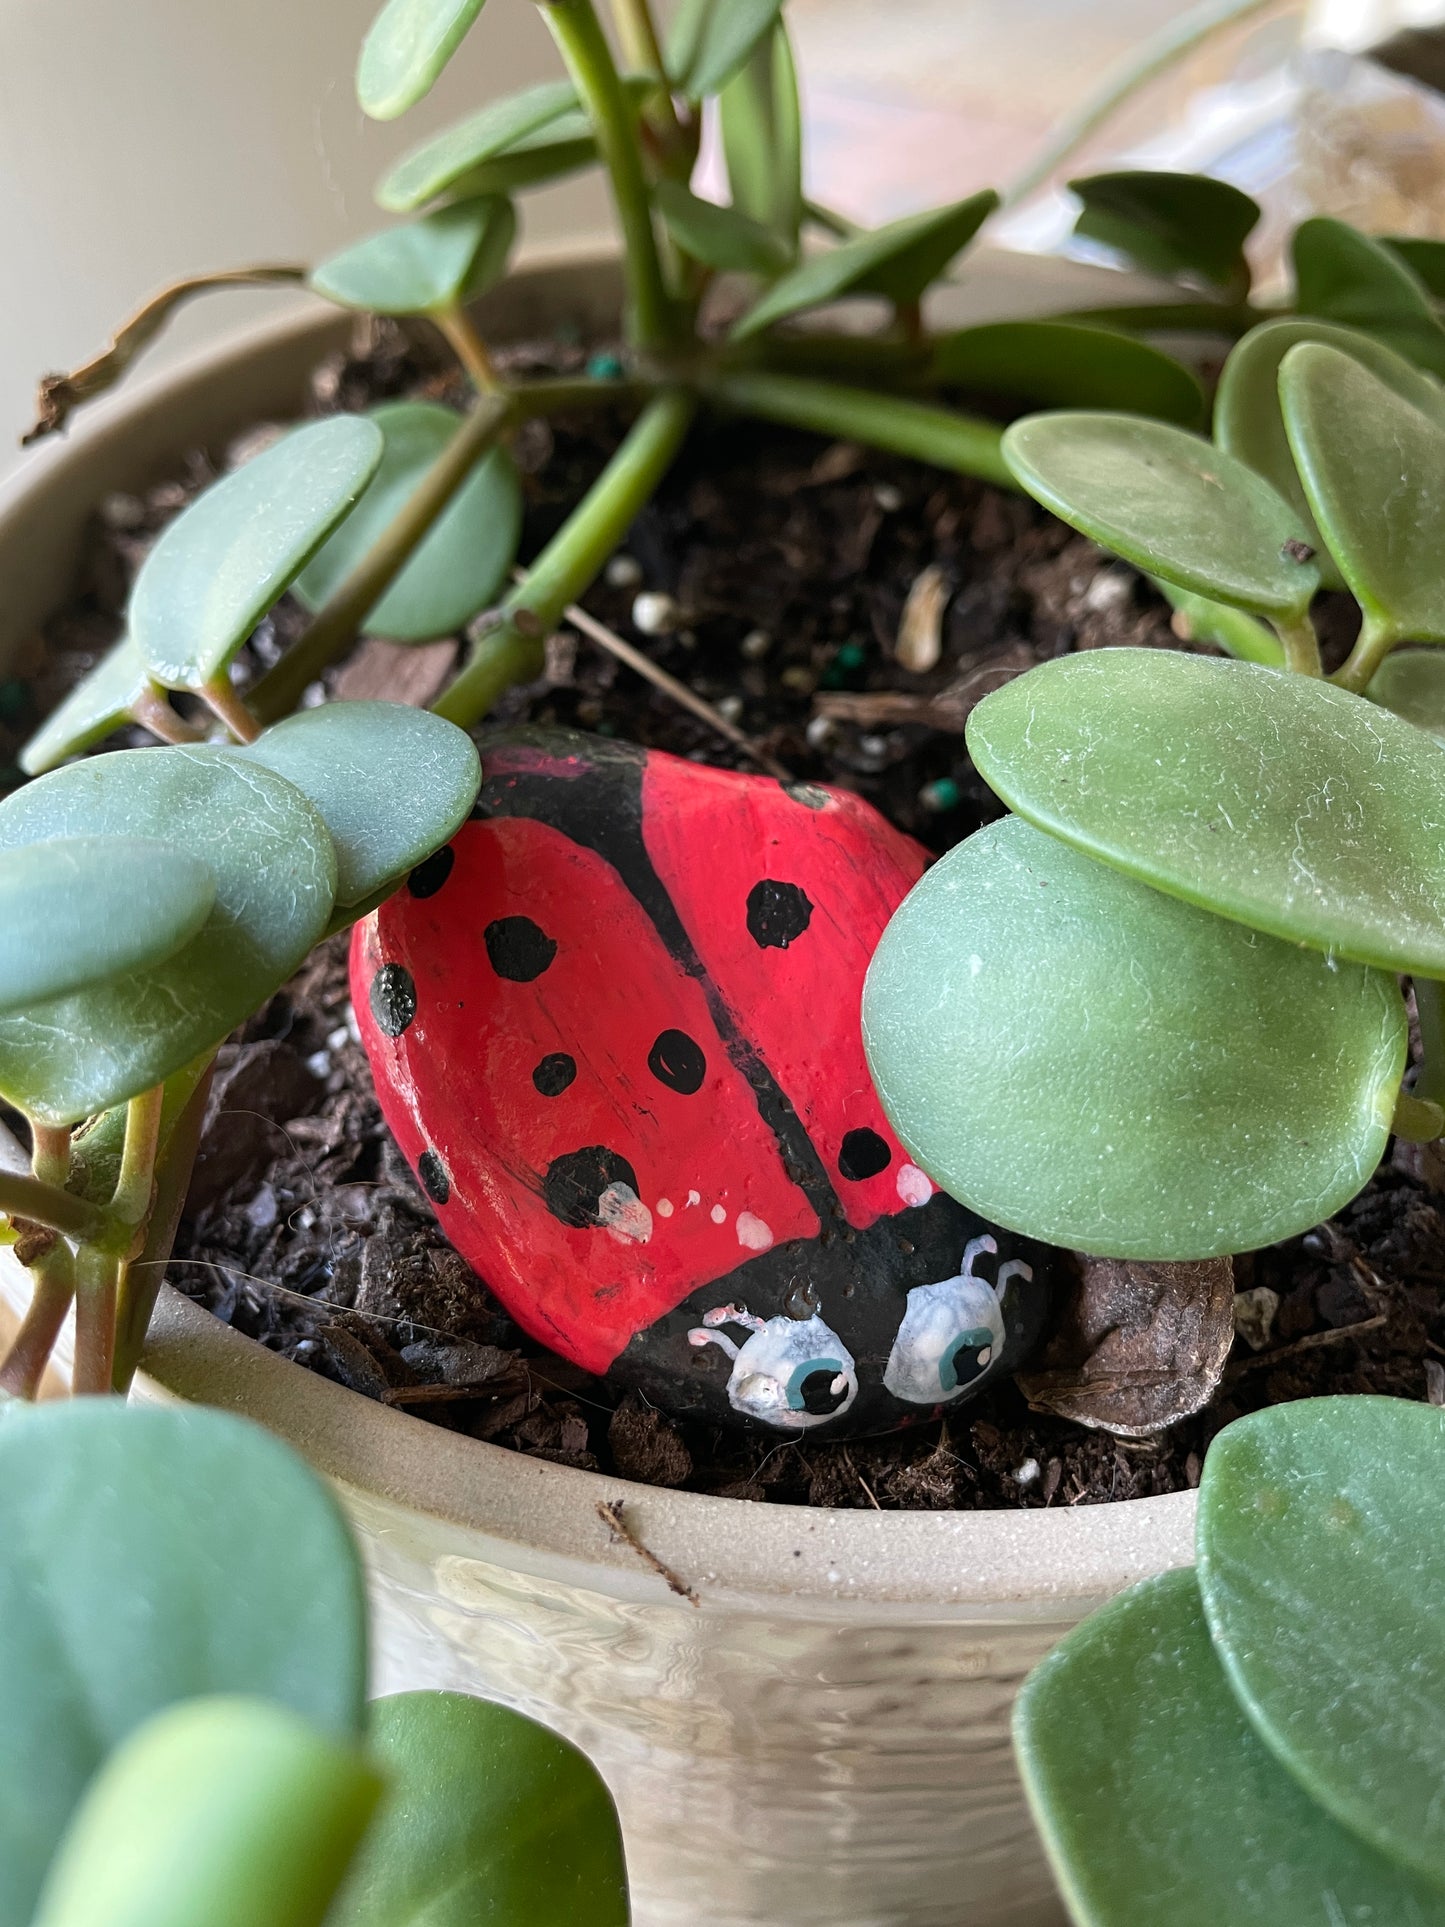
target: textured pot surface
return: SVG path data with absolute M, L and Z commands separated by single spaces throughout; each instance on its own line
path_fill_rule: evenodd
M 1132 1581 L 1192 1559 L 1193 1495 L 1076 1510 L 910 1514 L 780 1507 L 653 1489 L 520 1457 L 360 1398 L 266 1352 L 167 1290 L 157 1313 L 139 1396 L 201 1400 L 248 1413 L 291 1441 L 338 1484 L 372 1570 L 378 1691 L 441 1685 L 485 1694 L 532 1713 L 582 1744 L 606 1774 L 621 1809 L 639 1927 L 1055 1927 L 1064 1920 L 1023 1803 L 1008 1743 L 1009 1704 L 1024 1673 L 1086 1611 Z M 64 596 L 87 516 L 109 490 L 141 486 L 190 445 L 221 442 L 252 419 L 297 408 L 310 366 L 347 325 L 326 314 L 276 328 L 141 390 L 100 429 L 46 455 L 0 499 L 1 656 Z M 513 334 L 572 320 L 595 327 L 616 310 L 616 268 L 596 261 L 523 269 L 479 307 L 485 326 Z M 1098 272 L 985 255 L 950 304 L 956 322 L 1097 300 Z M 607 1526 L 597 1507 L 617 1500 L 634 1535 L 690 1590 L 683 1598 Z M 0 1333 L 28 1294 L 28 1280 L 0 1249 Z

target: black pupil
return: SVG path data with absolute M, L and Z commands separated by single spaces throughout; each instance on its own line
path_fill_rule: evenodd
M 835 1393 L 833 1387 L 840 1374 L 835 1367 L 830 1366 L 811 1371 L 799 1387 L 804 1410 L 813 1415 L 831 1415 L 840 1407 L 847 1395 L 846 1380 Z
M 956 1385 L 963 1386 L 980 1376 L 986 1366 L 980 1362 L 981 1352 L 991 1349 L 987 1346 L 982 1347 L 966 1342 L 959 1346 L 953 1355 L 952 1362 Z

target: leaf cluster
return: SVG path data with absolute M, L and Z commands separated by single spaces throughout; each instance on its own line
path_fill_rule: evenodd
M 1445 1473 L 1445 1413 L 1403 1401 L 1354 1396 L 1278 1406 L 1237 1421 L 1218 1434 L 1204 1462 L 1196 1530 L 1196 1567 L 1144 1581 L 1076 1628 L 1025 1682 L 1015 1713 L 1015 1748 L 1036 1818 L 1076 1927 L 1216 1927 L 1312 1927 L 1319 1921 L 1445 1922 L 1444 1747 L 1445 1671 L 1440 1662 L 1441 1541 L 1436 1483 Z
M 1431 374 L 1424 305 L 1403 328 L 1405 268 L 1386 248 L 1333 222 L 1309 222 L 1295 240 L 1301 299 L 1370 326 L 1293 315 L 1250 328 L 1230 354 L 1218 388 L 1212 439 L 1140 415 L 1070 410 L 1025 417 L 1006 430 L 1002 451 L 1018 483 L 1067 522 L 1157 580 L 1196 635 L 1237 658 L 1119 648 L 1050 661 L 986 698 L 971 714 L 966 735 L 975 765 L 1015 815 L 969 839 L 923 880 L 886 933 L 869 977 L 864 1022 L 875 1079 L 900 1137 L 939 1182 L 993 1219 L 1052 1241 L 1122 1258 L 1196 1259 L 1245 1250 L 1308 1229 L 1360 1190 L 1410 1106 L 1400 1090 L 1408 1040 L 1399 976 L 1412 978 L 1422 1007 L 1445 974 L 1445 656 L 1397 645 L 1445 641 L 1445 392 Z M 1359 640 L 1334 678 L 1323 678 L 1310 607 L 1323 583 L 1347 588 L 1359 607 Z M 1411 1128 L 1432 1136 L 1441 1117 L 1417 1104 Z
M 455 1693 L 408 1693 L 366 1707 L 366 1607 L 361 1565 L 335 1500 L 292 1450 L 247 1422 L 206 1409 L 140 1409 L 85 1399 L 68 1406 L 6 1412 L 0 1430 L 0 1927 L 372 1927 L 436 1927 L 494 1917 L 522 1927 L 559 1927 L 578 1919 L 624 1927 L 628 1916 L 620 1837 L 612 1803 L 595 1771 L 571 1746 L 518 1714 Z

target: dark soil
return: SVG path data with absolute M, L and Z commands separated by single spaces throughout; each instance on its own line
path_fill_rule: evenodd
M 1268 1287 L 1279 1303 L 1260 1351 L 1239 1337 L 1213 1406 L 1154 1438 L 1126 1441 L 1032 1412 L 1014 1384 L 1002 1384 L 948 1419 L 889 1437 L 833 1443 L 765 1439 L 672 1421 L 527 1340 L 442 1237 L 427 1202 L 384 1128 L 349 1011 L 344 939 L 332 941 L 221 1053 L 210 1128 L 169 1280 L 239 1330 L 354 1390 L 481 1439 L 573 1466 L 733 1497 L 850 1507 L 977 1508 L 1098 1502 L 1168 1492 L 1196 1483 L 1208 1439 L 1233 1417 L 1262 1405 L 1321 1393 L 1372 1392 L 1445 1401 L 1445 1175 L 1432 1158 L 1402 1151 L 1342 1215 L 1307 1236 L 1236 1261 L 1236 1288 Z M 937 852 L 1001 812 L 966 757 L 961 729 L 969 706 L 1006 676 L 1064 651 L 1115 644 L 1175 646 L 1167 609 L 1140 579 L 1024 502 L 967 480 L 842 444 L 744 425 L 702 426 L 587 606 L 722 710 L 797 776 L 853 788 Z M 0 788 L 27 731 L 115 635 L 128 581 L 155 532 L 214 471 L 200 454 L 171 483 L 105 504 L 75 598 L 14 682 L 0 684 Z M 506 699 L 498 720 L 561 723 L 625 737 L 726 766 L 749 767 L 746 755 L 590 644 L 566 634 L 550 644 L 546 678 Z M 529 428 L 518 451 L 529 479 L 525 555 L 549 536 L 615 444 L 619 422 L 595 417 Z M 451 373 L 384 326 L 351 358 L 317 375 L 318 408 L 353 407 L 402 391 L 462 400 Z M 342 672 L 350 692 L 427 698 L 448 667 L 449 647 L 401 653 L 366 645 Z M 936 667 L 913 674 L 894 655 L 908 591 L 931 566 L 950 590 Z M 292 639 L 302 617 L 284 603 L 248 647 L 252 674 Z M 630 618 L 641 589 L 670 595 L 677 610 L 666 633 L 639 635 Z M 502 356 L 504 363 L 566 372 L 586 357 L 565 341 Z

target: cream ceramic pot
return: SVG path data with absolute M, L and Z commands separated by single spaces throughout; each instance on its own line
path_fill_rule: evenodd
M 1012 1766 L 1009 1707 L 1022 1676 L 1069 1626 L 1123 1586 L 1192 1559 L 1192 1497 L 1020 1512 L 912 1513 L 789 1508 L 658 1490 L 518 1456 L 361 1398 L 264 1351 L 167 1289 L 154 1322 L 138 1397 L 199 1400 L 247 1413 L 296 1445 L 338 1485 L 372 1575 L 377 1691 L 446 1686 L 509 1702 L 576 1740 L 607 1776 L 622 1816 L 637 1927 L 1052 1927 L 1064 1920 Z M 0 653 L 10 653 L 67 593 L 87 516 L 111 489 L 140 487 L 197 442 L 214 446 L 255 420 L 296 410 L 316 357 L 343 338 L 346 324 L 326 314 L 299 318 L 166 377 L 23 473 L 0 501 Z M 616 313 L 617 277 L 611 262 L 574 260 L 525 268 L 479 306 L 479 319 L 498 339 L 573 324 L 604 328 Z M 959 321 L 1099 300 L 1098 272 L 985 255 L 952 301 Z M 611 1530 L 598 1508 L 619 1500 L 632 1533 L 690 1590 L 684 1598 Z M 0 1326 L 25 1301 L 26 1277 L 0 1250 Z

